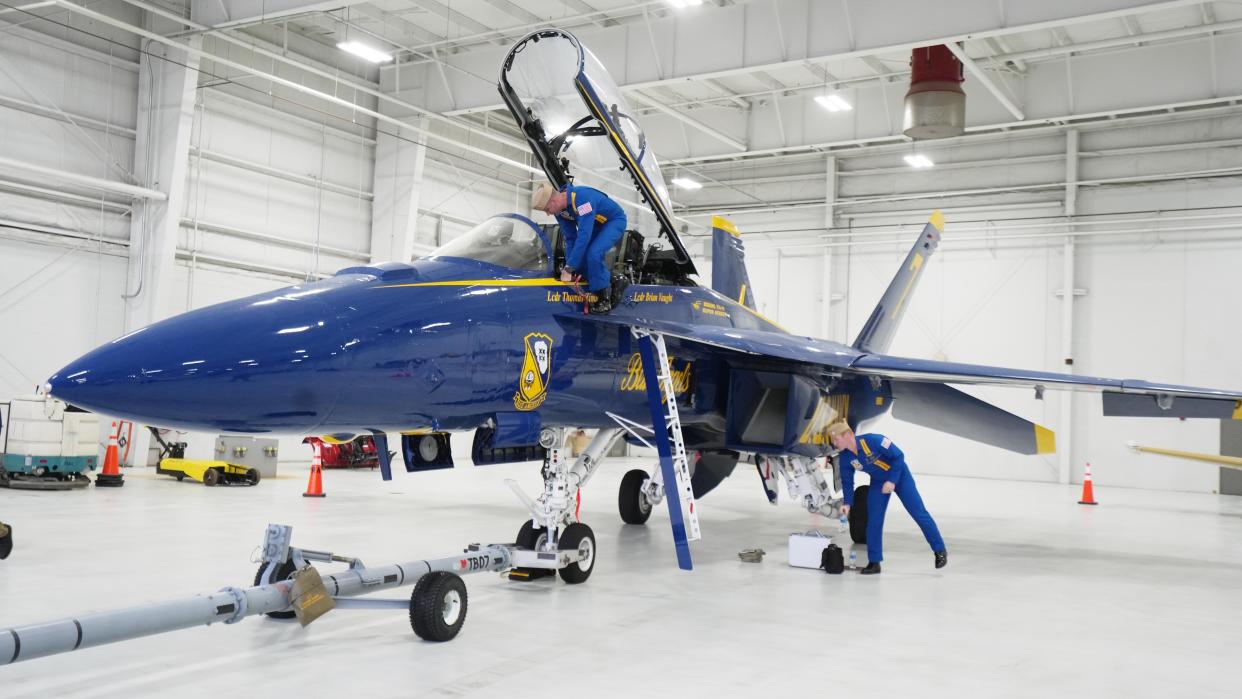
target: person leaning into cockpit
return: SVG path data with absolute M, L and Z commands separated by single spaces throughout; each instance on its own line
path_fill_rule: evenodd
M 590 313 L 601 314 L 611 310 L 611 272 L 605 262 L 606 255 L 621 239 L 628 224 L 623 208 L 599 190 L 588 187 L 569 185 L 559 191 L 544 183 L 532 193 L 531 208 L 555 217 L 564 235 L 566 261 L 561 273 L 561 280 L 567 282 L 580 278 L 585 265 L 588 290 L 594 298 L 589 307 Z

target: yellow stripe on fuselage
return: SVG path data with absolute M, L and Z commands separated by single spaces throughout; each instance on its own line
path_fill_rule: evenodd
M 549 278 L 539 278 L 535 279 L 479 279 L 412 283 L 377 286 L 372 288 L 381 289 L 415 287 L 455 286 L 501 286 L 524 287 L 549 286 L 570 286 L 571 282 L 563 282 L 557 279 Z

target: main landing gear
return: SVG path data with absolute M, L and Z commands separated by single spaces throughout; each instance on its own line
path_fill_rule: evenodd
M 621 429 L 601 429 L 580 456 L 571 462 L 568 457 L 567 441 L 571 431 L 567 427 L 543 430 L 540 441 L 548 453 L 543 469 L 544 491 L 537 499 L 531 499 L 511 480 L 505 481 L 533 516 L 519 528 L 513 559 L 515 568 L 508 573 L 511 580 L 530 580 L 549 576 L 556 572 L 567 584 L 580 584 L 591 576 L 596 558 L 596 540 L 590 527 L 577 520 L 576 504 L 578 492 L 595 473 L 604 456 L 621 433 Z

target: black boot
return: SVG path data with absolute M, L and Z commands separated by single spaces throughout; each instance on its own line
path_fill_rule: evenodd
M 860 574 L 865 575 L 873 575 L 881 573 L 881 566 L 879 562 L 869 562 L 867 566 L 860 571 Z
M 12 530 L 10 526 L 0 523 L 0 560 L 6 559 L 11 552 L 13 547 Z
M 612 310 L 612 306 L 608 289 L 604 289 L 599 292 L 591 292 L 596 296 L 596 300 L 589 303 L 589 314 L 605 314 Z
M 939 569 L 944 567 L 947 563 L 947 550 L 943 550 L 935 552 L 935 568 Z

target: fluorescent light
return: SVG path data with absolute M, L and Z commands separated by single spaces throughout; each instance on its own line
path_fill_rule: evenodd
M 667 2 L 675 8 L 682 9 L 688 7 L 703 5 L 703 0 L 667 0 Z
M 701 189 L 703 185 L 696 181 L 690 179 L 677 177 L 671 180 L 671 183 L 678 188 L 693 190 Z
M 905 162 L 910 166 L 916 168 L 929 168 L 934 165 L 933 161 L 925 155 L 921 154 L 912 154 L 904 156 Z
M 353 41 L 337 43 L 337 47 L 342 50 L 353 54 L 373 63 L 385 63 L 393 60 L 392 56 L 369 46 Z
M 829 111 L 834 112 L 850 111 L 853 109 L 852 105 L 837 94 L 831 94 L 827 95 L 819 95 L 814 98 L 816 102 Z

